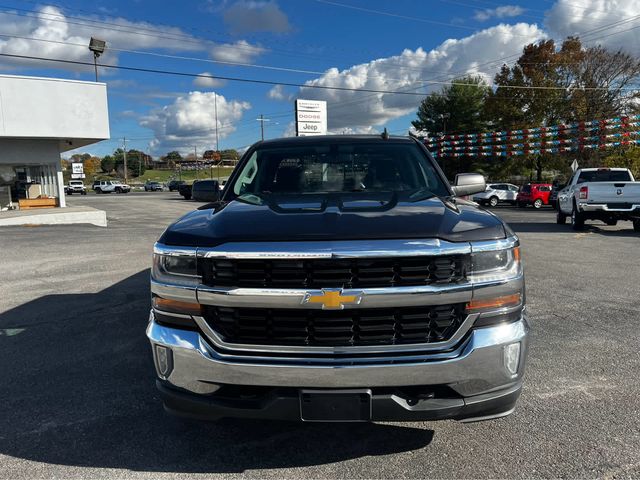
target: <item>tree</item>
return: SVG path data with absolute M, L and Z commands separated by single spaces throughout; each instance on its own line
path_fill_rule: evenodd
M 101 170 L 105 173 L 109 173 L 113 171 L 115 167 L 115 161 L 113 157 L 109 155 L 105 155 L 107 156 L 103 157 L 100 163 Z
M 490 93 L 490 89 L 482 77 L 469 75 L 453 80 L 449 86 L 444 86 L 440 91 L 429 94 L 421 103 L 417 112 L 417 120 L 412 121 L 412 125 L 418 130 L 434 134 L 438 132 L 472 132 L 485 131 L 487 126 L 482 114 L 486 97 Z
M 177 151 L 170 151 L 172 152 L 168 152 L 164 159 L 168 161 L 178 162 L 182 160 L 182 158 L 181 154 Z
M 127 150 L 127 175 L 134 178 L 145 173 L 146 169 L 144 158 L 145 159 L 146 153 L 133 149 Z M 119 175 L 124 176 L 124 149 L 119 148 L 114 151 L 113 157 L 115 162 L 115 167 Z
M 485 118 L 490 119 L 492 126 L 498 130 L 529 128 L 552 125 L 565 122 L 598 120 L 633 112 L 637 108 L 626 93 L 626 88 L 640 76 L 640 61 L 622 52 L 611 52 L 600 46 L 585 48 L 578 38 L 568 37 L 558 49 L 552 39 L 525 46 L 519 60 L 511 67 L 504 65 L 495 78 L 496 89 L 488 95 L 485 105 Z M 537 155 L 528 160 L 534 161 L 537 179 L 541 181 L 543 169 L 558 161 L 557 156 Z M 578 154 L 583 163 L 599 163 L 599 151 L 584 150 Z M 639 98 L 637 91 L 633 96 Z
M 96 174 L 102 168 L 101 165 L 102 162 L 100 158 L 92 156 L 82 162 L 84 163 L 84 171 L 85 175 L 92 176 Z
M 220 153 L 220 158 L 223 160 L 231 160 L 238 161 L 240 157 L 240 156 L 237 150 L 233 149 L 227 149 L 222 151 L 218 153 Z
M 92 157 L 89 153 L 85 153 L 81 154 L 77 153 L 71 156 L 70 159 L 71 162 L 76 162 L 83 163 L 90 158 Z

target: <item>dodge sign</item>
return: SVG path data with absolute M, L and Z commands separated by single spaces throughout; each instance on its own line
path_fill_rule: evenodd
M 298 99 L 295 101 L 296 121 L 296 136 L 322 135 L 326 135 L 327 131 L 327 109 L 325 101 L 306 100 Z

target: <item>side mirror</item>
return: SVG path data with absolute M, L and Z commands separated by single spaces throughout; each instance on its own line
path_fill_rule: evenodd
M 486 183 L 483 175 L 475 173 L 464 173 L 456 175 L 454 184 L 452 187 L 455 196 L 465 196 L 486 191 Z

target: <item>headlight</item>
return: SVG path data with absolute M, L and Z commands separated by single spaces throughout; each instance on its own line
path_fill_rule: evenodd
M 152 278 L 158 281 L 173 284 L 188 285 L 192 285 L 199 282 L 199 278 L 197 270 L 196 249 L 173 248 L 157 244 L 154 248 L 153 261 Z
M 469 277 L 470 281 L 474 283 L 499 280 L 515 277 L 521 274 L 521 270 L 520 251 L 518 246 L 508 249 L 474 252 L 471 256 L 471 271 Z

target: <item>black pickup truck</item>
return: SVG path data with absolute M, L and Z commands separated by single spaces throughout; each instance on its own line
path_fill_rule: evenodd
M 192 196 L 192 184 L 183 183 L 178 186 L 178 193 L 182 196 L 183 196 L 185 200 L 190 200 Z
M 525 310 L 524 279 L 517 236 L 498 217 L 459 197 L 486 190 L 483 176 L 461 173 L 451 187 L 425 146 L 413 138 L 379 136 L 315 136 L 262 141 L 248 149 L 227 183 L 221 199 L 188 214 L 169 226 L 155 245 L 151 279 L 152 307 L 147 333 L 152 346 L 158 386 L 167 412 L 199 419 L 243 417 L 317 421 L 402 421 L 448 419 L 471 421 L 502 417 L 513 411 L 522 386 L 529 334 Z

